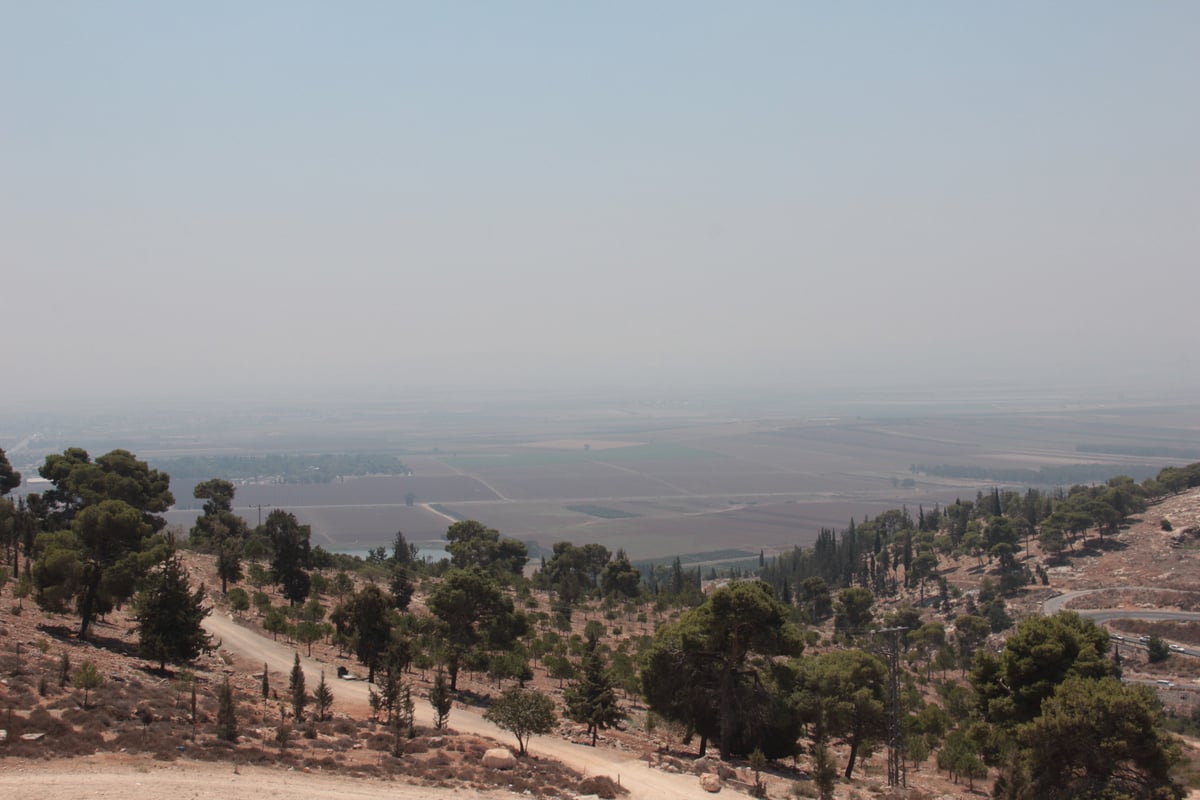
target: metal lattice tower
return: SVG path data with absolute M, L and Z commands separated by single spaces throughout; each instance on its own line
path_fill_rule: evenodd
M 884 636 L 886 640 L 879 645 L 887 664 L 889 673 L 888 734 L 888 786 L 906 786 L 906 770 L 904 754 L 904 722 L 901 704 L 899 659 L 900 655 L 900 637 L 909 629 L 902 627 L 875 630 L 874 633 Z

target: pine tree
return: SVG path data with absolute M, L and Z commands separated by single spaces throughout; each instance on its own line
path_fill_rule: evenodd
M 313 696 L 316 716 L 318 721 L 322 721 L 326 719 L 333 702 L 334 698 L 332 691 L 326 682 L 323 670 L 320 676 L 320 680 L 314 691 Z
M 263 674 L 261 688 L 262 698 L 265 702 L 269 698 L 270 688 L 268 670 L 268 666 L 266 662 L 264 662 Z
M 192 592 L 183 566 L 177 554 L 171 552 L 166 557 L 158 571 L 151 576 L 146 587 L 137 597 L 135 608 L 139 639 L 139 651 L 143 656 L 158 660 L 160 670 L 164 670 L 166 662 L 187 662 L 211 648 L 211 637 L 203 630 L 202 621 L 209 611 L 203 602 L 205 594 L 203 587 Z
M 226 678 L 222 686 L 218 688 L 217 696 L 218 702 L 218 709 L 216 721 L 216 732 L 219 739 L 231 742 L 236 742 L 238 738 L 238 731 L 235 702 L 233 694 L 228 678 Z
M 220 538 L 216 555 L 216 567 L 218 576 L 221 581 L 222 594 L 228 593 L 228 583 L 241 581 L 244 576 L 242 561 L 244 538 L 232 533 L 228 533 Z
M 564 694 L 568 717 L 576 722 L 587 725 L 587 732 L 592 736 L 592 747 L 596 746 L 599 731 L 612 727 L 628 717 L 618 707 L 613 680 L 597 647 L 598 642 L 596 636 L 589 636 L 583 658 L 581 676 L 567 688 Z
M 307 697 L 305 687 L 305 679 L 298 653 L 296 653 L 289 683 L 289 690 L 291 697 L 294 718 L 299 721 L 303 718 L 304 709 L 307 703 Z

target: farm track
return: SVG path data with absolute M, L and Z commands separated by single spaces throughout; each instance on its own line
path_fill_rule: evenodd
M 447 520 L 451 525 L 458 521 L 453 517 L 443 512 L 437 510 L 432 507 L 433 504 L 425 503 L 418 504 L 421 508 L 434 515 Z
M 479 476 L 465 471 L 458 467 L 443 460 L 438 460 L 437 463 L 451 470 L 456 475 L 470 478 L 477 481 L 491 491 L 502 501 L 507 501 L 511 498 L 507 497 L 495 487 Z

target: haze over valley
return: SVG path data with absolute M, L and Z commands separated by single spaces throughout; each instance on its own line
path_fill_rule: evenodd
M 1015 488 L 1101 482 L 1120 472 L 1142 480 L 1166 466 L 1200 459 L 1200 409 L 1182 398 L 1088 394 L 1084 396 L 959 391 L 928 397 L 901 391 L 847 392 L 821 399 L 796 393 L 764 394 L 748 401 L 731 394 L 629 398 L 537 398 L 528 405 L 501 401 L 348 405 L 294 403 L 287 407 L 167 406 L 134 414 L 98 413 L 86 417 L 45 412 L 10 417 L 0 436 L 11 461 L 27 478 L 25 490 L 38 490 L 37 469 L 46 456 L 76 445 L 98 454 L 122 446 L 171 475 L 176 506 L 165 518 L 182 532 L 190 529 L 201 504 L 190 496 L 194 484 L 217 476 L 238 482 L 237 512 L 253 526 L 273 508 L 287 509 L 313 528 L 313 542 L 331 551 L 358 553 L 390 544 L 398 529 L 436 558 L 452 521 L 474 518 L 546 553 L 556 541 L 598 542 L 642 560 L 680 555 L 698 563 L 738 563 L 771 552 L 811 543 L 821 528 L 836 528 L 898 506 L 932 509 L 996 486 Z

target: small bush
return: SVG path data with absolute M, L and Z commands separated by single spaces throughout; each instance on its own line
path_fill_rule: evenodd
M 1160 663 L 1167 660 L 1170 655 L 1169 645 L 1160 637 L 1152 635 L 1147 645 L 1147 654 L 1149 663 Z
M 376 751 L 386 751 L 390 750 L 392 744 L 393 738 L 390 734 L 384 733 L 377 733 L 367 737 L 365 741 L 365 748 Z

